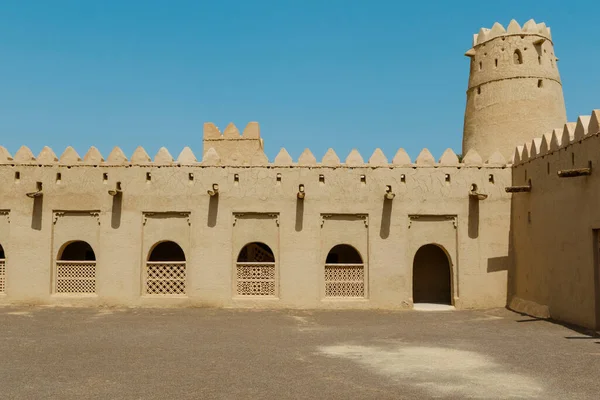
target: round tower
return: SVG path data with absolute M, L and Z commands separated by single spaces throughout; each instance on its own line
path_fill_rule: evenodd
M 513 155 L 514 148 L 566 123 L 566 113 L 561 83 L 550 30 L 545 24 L 530 20 L 522 27 L 513 19 L 506 29 L 498 22 L 490 29 L 482 28 L 479 33 L 474 35 L 473 46 L 465 55 L 471 58 L 463 137 L 463 156 L 470 149 L 476 150 L 484 160 L 496 151 L 500 151 L 502 155 L 508 159 Z

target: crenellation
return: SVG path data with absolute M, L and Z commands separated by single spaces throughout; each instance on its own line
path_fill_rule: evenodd
M 70 146 L 69 145 L 61 155 L 58 161 L 62 164 L 77 164 L 81 162 L 82 160 L 79 155 L 73 147 Z
M 293 160 L 291 156 L 287 151 L 285 148 L 281 148 L 274 160 L 274 165 L 279 166 L 290 166 L 293 164 Z
M 600 133 L 600 110 L 593 110 L 591 114 L 591 115 L 588 128 L 588 134 L 591 135 L 595 135 Z
M 492 154 L 485 163 L 486 164 L 490 166 L 500 166 L 504 167 L 507 163 L 507 162 L 504 156 L 498 151 L 497 151 L 493 153 Z
M 130 159 L 133 164 L 147 164 L 152 162 L 151 158 L 150 157 L 146 151 L 142 146 L 138 146 L 135 150 Z
M 219 165 L 221 164 L 221 160 L 220 156 L 215 149 L 211 147 L 206 152 L 203 157 L 202 164 L 205 165 Z
M 416 164 L 422 166 L 435 166 L 436 162 L 435 159 L 431 153 L 427 148 L 424 148 L 419 154 L 416 159 Z
M 557 128 L 538 137 L 534 138 L 531 142 L 527 143 L 523 146 L 519 146 L 514 150 L 519 153 L 519 162 L 522 163 L 532 161 L 540 156 L 543 156 L 554 153 L 561 149 L 570 148 L 576 143 L 580 143 L 591 137 L 599 135 L 596 127 L 597 121 L 598 110 L 593 110 L 590 115 L 583 115 L 578 117 L 577 122 L 569 122 L 564 124 L 562 128 Z M 522 158 L 526 156 L 526 159 Z
M 588 127 L 590 122 L 591 116 L 579 116 L 578 121 L 577 119 L 576 126 L 574 132 L 574 141 L 579 141 L 583 139 L 588 133 Z
M 51 164 L 59 162 L 58 158 L 51 148 L 47 146 L 44 146 L 44 147 L 40 152 L 37 157 L 37 161 L 42 164 Z
M 524 163 L 529 161 L 530 159 L 530 151 L 531 143 L 525 143 L 522 147 L 522 151 L 520 157 L 521 162 Z
M 561 140 L 561 148 L 569 146 L 574 140 L 575 136 L 575 132 L 576 124 L 577 123 L 569 122 L 565 124 L 564 123 L 563 130 Z
M 368 161 L 369 166 L 388 166 L 389 162 L 387 158 L 383 152 L 380 148 L 376 148 L 371 156 Z
M 452 149 L 448 148 L 443 153 L 438 162 L 440 165 L 451 166 L 455 166 L 459 165 L 459 161 L 458 157 L 454 152 Z
M 222 135 L 220 131 L 217 126 L 213 123 L 209 122 L 205 123 L 204 122 L 203 136 L 204 140 L 211 140 L 222 139 Z
M 552 131 L 552 137 L 550 143 L 550 152 L 558 151 L 561 147 L 562 137 L 562 130 L 559 128 L 557 128 Z
M 99 150 L 95 147 L 91 146 L 88 151 L 84 157 L 83 162 L 87 164 L 96 165 L 97 165 L 104 162 L 105 161 L 102 155 Z
M 14 157 L 14 161 L 24 163 L 32 163 L 36 161 L 36 159 L 34 155 L 31 151 L 27 146 L 21 146 L 16 152 Z
M 531 139 L 533 140 L 529 143 L 529 155 L 531 159 L 535 158 L 541 155 L 540 148 L 541 150 L 542 139 L 538 137 L 538 138 Z
M 324 166 L 335 167 L 340 166 L 341 162 L 341 160 L 340 159 L 332 148 L 329 148 L 324 155 L 322 159 L 321 164 Z
M 190 148 L 190 147 L 187 146 L 182 149 L 177 159 L 177 163 L 181 165 L 192 165 L 197 164 L 197 160 L 194 153 L 193 152 Z
M 312 153 L 307 147 L 301 154 L 298 159 L 298 165 L 307 165 L 311 166 L 317 164 L 317 161 L 315 157 Z
M 506 31 L 503 25 L 497 22 L 495 22 L 490 31 L 488 39 L 492 39 L 498 36 L 500 36 L 507 32 Z
M 348 166 L 364 166 L 365 162 L 360 154 L 357 149 L 352 149 L 346 158 L 345 163 Z
M 480 166 L 484 163 L 482 158 L 476 150 L 472 149 L 470 149 L 464 156 L 463 160 L 462 161 L 465 165 L 470 166 Z
M 13 158 L 9 151 L 4 147 L 2 146 L 0 146 L 0 164 L 5 163 L 9 163 L 13 162 Z
M 154 163 L 157 164 L 162 164 L 169 165 L 173 163 L 174 162 L 174 158 L 173 157 L 165 147 L 161 147 L 156 154 L 154 158 Z
M 258 123 L 259 122 L 249 122 L 245 128 L 243 132 L 242 137 L 244 139 L 260 139 L 260 127 Z
M 392 164 L 396 165 L 401 166 L 411 165 L 412 163 L 410 157 L 406 151 L 402 148 L 400 148 L 395 155 L 392 161 Z
M 505 36 L 514 36 L 533 35 L 538 36 L 543 39 L 552 40 L 550 30 L 545 23 L 537 24 L 532 18 L 521 27 L 516 20 L 512 19 L 506 29 L 505 29 L 503 25 L 497 22 L 493 25 L 491 29 L 485 28 L 481 28 L 478 34 L 474 34 L 473 45 L 474 47 L 485 43 L 495 38 Z
M 518 145 L 520 146 L 516 146 L 515 151 L 513 157 L 513 165 L 517 165 L 523 163 L 522 156 L 524 149 L 522 145 Z
M 107 158 L 106 161 L 107 164 L 113 164 L 117 165 L 128 164 L 128 160 L 126 156 L 122 150 L 118 147 L 114 147 L 113 149 Z
M 541 139 L 541 143 L 539 147 L 539 155 L 544 156 L 548 154 L 549 152 L 550 146 L 551 134 L 544 134 Z M 549 138 L 550 135 L 550 140 Z
M 217 165 L 231 167 L 288 166 L 293 167 L 315 166 L 345 168 L 363 167 L 375 168 L 422 167 L 483 165 L 482 157 L 474 150 L 467 153 L 461 162 L 454 151 L 448 147 L 437 160 L 427 148 L 423 148 L 413 163 L 404 149 L 400 148 L 391 162 L 380 148 L 376 148 L 366 162 L 357 149 L 352 149 L 343 163 L 339 158 L 333 148 L 329 148 L 319 163 L 309 149 L 305 149 L 295 163 L 285 148 L 283 147 L 271 163 L 264 152 L 255 152 L 250 159 L 245 159 L 238 153 L 230 154 L 225 162 L 222 157 L 221 153 L 212 147 L 208 149 L 199 163 L 190 147 L 184 147 L 176 159 L 172 156 L 167 148 L 161 147 L 152 159 L 142 146 L 138 146 L 133 152 L 129 159 L 120 148 L 115 146 L 105 161 L 98 149 L 92 146 L 82 159 L 73 147 L 67 147 L 60 157 L 56 156 L 52 149 L 46 146 L 40 152 L 37 158 L 30 153 L 28 147 L 24 146 L 16 153 L 17 158 L 13 159 L 8 151 L 0 146 L 0 157 L 4 151 L 5 161 L 14 164 L 37 164 L 50 165 L 54 163 L 73 166 L 84 165 L 128 166 L 132 165 L 147 166 L 188 166 Z M 486 164 L 506 164 L 506 160 L 497 150 L 487 159 Z
M 517 34 L 522 32 L 522 28 L 521 27 L 515 19 L 512 19 L 507 27 L 507 33 L 512 34 Z
M 239 131 L 237 127 L 233 123 L 229 123 L 225 129 L 223 133 L 223 135 L 222 139 L 229 140 L 234 140 L 241 139 L 241 136 Z

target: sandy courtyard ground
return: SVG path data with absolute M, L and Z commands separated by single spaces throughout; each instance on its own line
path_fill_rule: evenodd
M 269 311 L 202 309 L 93 309 L 26 307 L 0 307 L 0 399 L 428 399 L 494 399 L 509 398 L 532 399 L 600 399 L 600 338 L 585 332 L 503 310 L 427 312 L 407 311 Z

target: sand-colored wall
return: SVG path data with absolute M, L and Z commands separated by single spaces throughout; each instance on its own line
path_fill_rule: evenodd
M 580 117 L 577 123 L 568 124 L 518 148 L 513 169 L 513 185 L 527 185 L 531 181 L 531 192 L 513 194 L 511 222 L 511 246 L 514 251 L 514 266 L 510 274 L 510 305 L 517 310 L 545 316 L 591 328 L 597 328 L 599 321 L 596 315 L 600 299 L 597 256 L 598 246 L 596 232 L 600 227 L 600 210 L 597 206 L 600 192 L 600 176 L 596 170 L 600 160 L 600 131 L 599 127 L 600 111 L 596 110 L 591 116 Z M 588 176 L 560 178 L 557 171 L 588 167 L 592 163 L 592 173 Z
M 464 125 L 463 146 L 463 154 L 474 148 L 484 158 L 489 157 L 493 152 L 499 150 L 507 159 L 512 155 L 515 145 L 532 139 L 541 133 L 566 123 L 566 111 L 556 57 L 548 28 L 543 24 L 536 24 L 530 21 L 522 28 L 513 20 L 506 30 L 498 23 L 490 30 L 483 30 L 475 37 L 474 46 L 467 53 L 471 60 Z M 515 52 L 517 56 L 522 63 L 515 62 Z
M 158 306 L 197 305 L 248 307 L 361 308 L 410 308 L 412 303 L 412 270 L 414 253 L 424 244 L 434 243 L 444 247 L 452 262 L 453 303 L 459 308 L 505 306 L 510 198 L 503 189 L 511 180 L 511 170 L 496 158 L 486 165 L 473 152 L 460 164 L 451 150 L 443 154 L 440 164 L 425 150 L 413 164 L 402 150 L 389 163 L 378 149 L 367 163 L 354 150 L 342 164 L 332 150 L 318 164 L 308 150 L 294 163 L 283 149 L 274 162 L 251 167 L 224 165 L 214 150 L 200 163 L 187 148 L 177 163 L 162 149 L 152 163 L 129 162 L 117 148 L 102 162 L 95 148 L 81 161 L 71 148 L 58 160 L 48 148 L 36 158 L 23 147 L 13 158 L 1 148 L 0 181 L 4 190 L 0 206 L 0 239 L 6 253 L 6 293 L 0 296 L 1 303 Z M 143 296 L 143 266 L 154 243 L 164 240 L 175 240 L 185 252 L 187 265 L 186 296 Z M 241 298 L 235 295 L 234 266 L 241 247 L 252 240 L 269 244 L 276 257 L 277 292 L 274 298 Z M 97 258 L 96 294 L 85 295 L 52 293 L 55 258 L 64 241 L 83 239 L 92 245 Z M 366 294 L 364 299 L 324 299 L 324 261 L 330 247 L 345 241 L 358 249 L 365 262 Z M 469 196 L 472 183 L 489 197 L 478 202 Z M 25 195 L 36 191 L 36 182 L 43 182 L 42 196 L 31 198 Z M 391 185 L 395 199 L 384 199 L 386 185 Z M 217 183 L 220 195 L 212 197 L 206 193 Z M 304 185 L 306 196 L 302 201 L 297 196 L 299 185 Z M 108 195 L 121 182 L 122 196 Z M 138 149 L 136 159 L 146 153 Z
M 213 123 L 208 123 L 204 124 L 203 142 L 203 155 L 212 147 L 218 153 L 222 162 L 236 165 L 253 164 L 260 164 L 268 161 L 264 153 L 262 141 L 260 137 L 260 131 L 259 124 L 255 122 L 250 122 L 241 134 L 236 126 L 231 122 L 222 133 Z

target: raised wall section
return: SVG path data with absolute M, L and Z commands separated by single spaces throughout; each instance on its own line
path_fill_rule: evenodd
M 47 147 L 36 157 L 24 146 L 13 157 L 0 147 L 0 182 L 4 190 L 0 205 L 3 230 L 0 235 L 6 256 L 6 291 L 0 297 L 1 303 L 158 306 L 197 305 L 248 307 L 351 308 L 410 308 L 412 304 L 412 271 L 414 254 L 422 244 L 433 243 L 443 246 L 451 260 L 453 304 L 460 309 L 505 306 L 510 196 L 504 190 L 511 180 L 511 170 L 498 153 L 485 163 L 472 151 L 462 161 L 449 149 L 438 161 L 425 149 L 413 163 L 402 148 L 390 162 L 379 149 L 365 162 L 357 151 L 352 151 L 343 163 L 331 149 L 319 163 L 308 149 L 295 162 L 283 148 L 273 162 L 254 160 L 254 165 L 234 165 L 223 161 L 214 147 L 207 150 L 202 161 L 197 161 L 189 147 L 183 150 L 176 162 L 163 147 L 152 161 L 141 147 L 129 159 L 116 147 L 105 160 L 94 147 L 82 158 L 70 147 L 59 158 Z M 59 244 L 55 231 L 71 240 L 87 240 L 95 252 L 96 293 L 75 294 L 53 293 L 52 282 Z M 322 247 L 343 240 L 350 230 L 356 231 L 352 245 L 360 252 L 365 277 L 340 275 L 341 282 L 364 279 L 364 297 L 346 299 L 325 297 L 324 257 L 330 250 Z M 262 291 L 263 296 L 241 296 L 236 294 L 236 262 L 244 240 L 251 240 L 253 221 L 257 221 L 255 240 L 271 248 L 276 259 L 247 270 L 246 280 L 263 279 L 258 271 L 268 271 L 264 279 L 277 285 L 276 290 Z M 179 245 L 179 258 L 167 254 L 153 265 L 147 256 L 157 241 L 173 241 Z M 147 281 L 153 280 L 168 288 L 168 271 L 176 271 L 174 295 L 146 294 Z M 77 232 L 78 227 L 97 226 L 97 233 Z M 73 223 L 65 224 L 61 219 L 78 211 Z
M 600 320 L 596 314 L 599 308 L 600 288 L 597 254 L 598 248 L 597 229 L 600 229 L 600 176 L 597 170 L 600 163 L 600 110 L 595 110 L 592 115 L 580 117 L 576 123 L 569 123 L 517 148 L 514 158 L 513 186 L 531 185 L 530 192 L 514 193 L 512 204 L 511 229 L 511 241 L 514 254 L 514 267 L 509 276 L 510 306 L 516 310 L 543 317 L 549 317 L 591 328 L 597 328 Z

